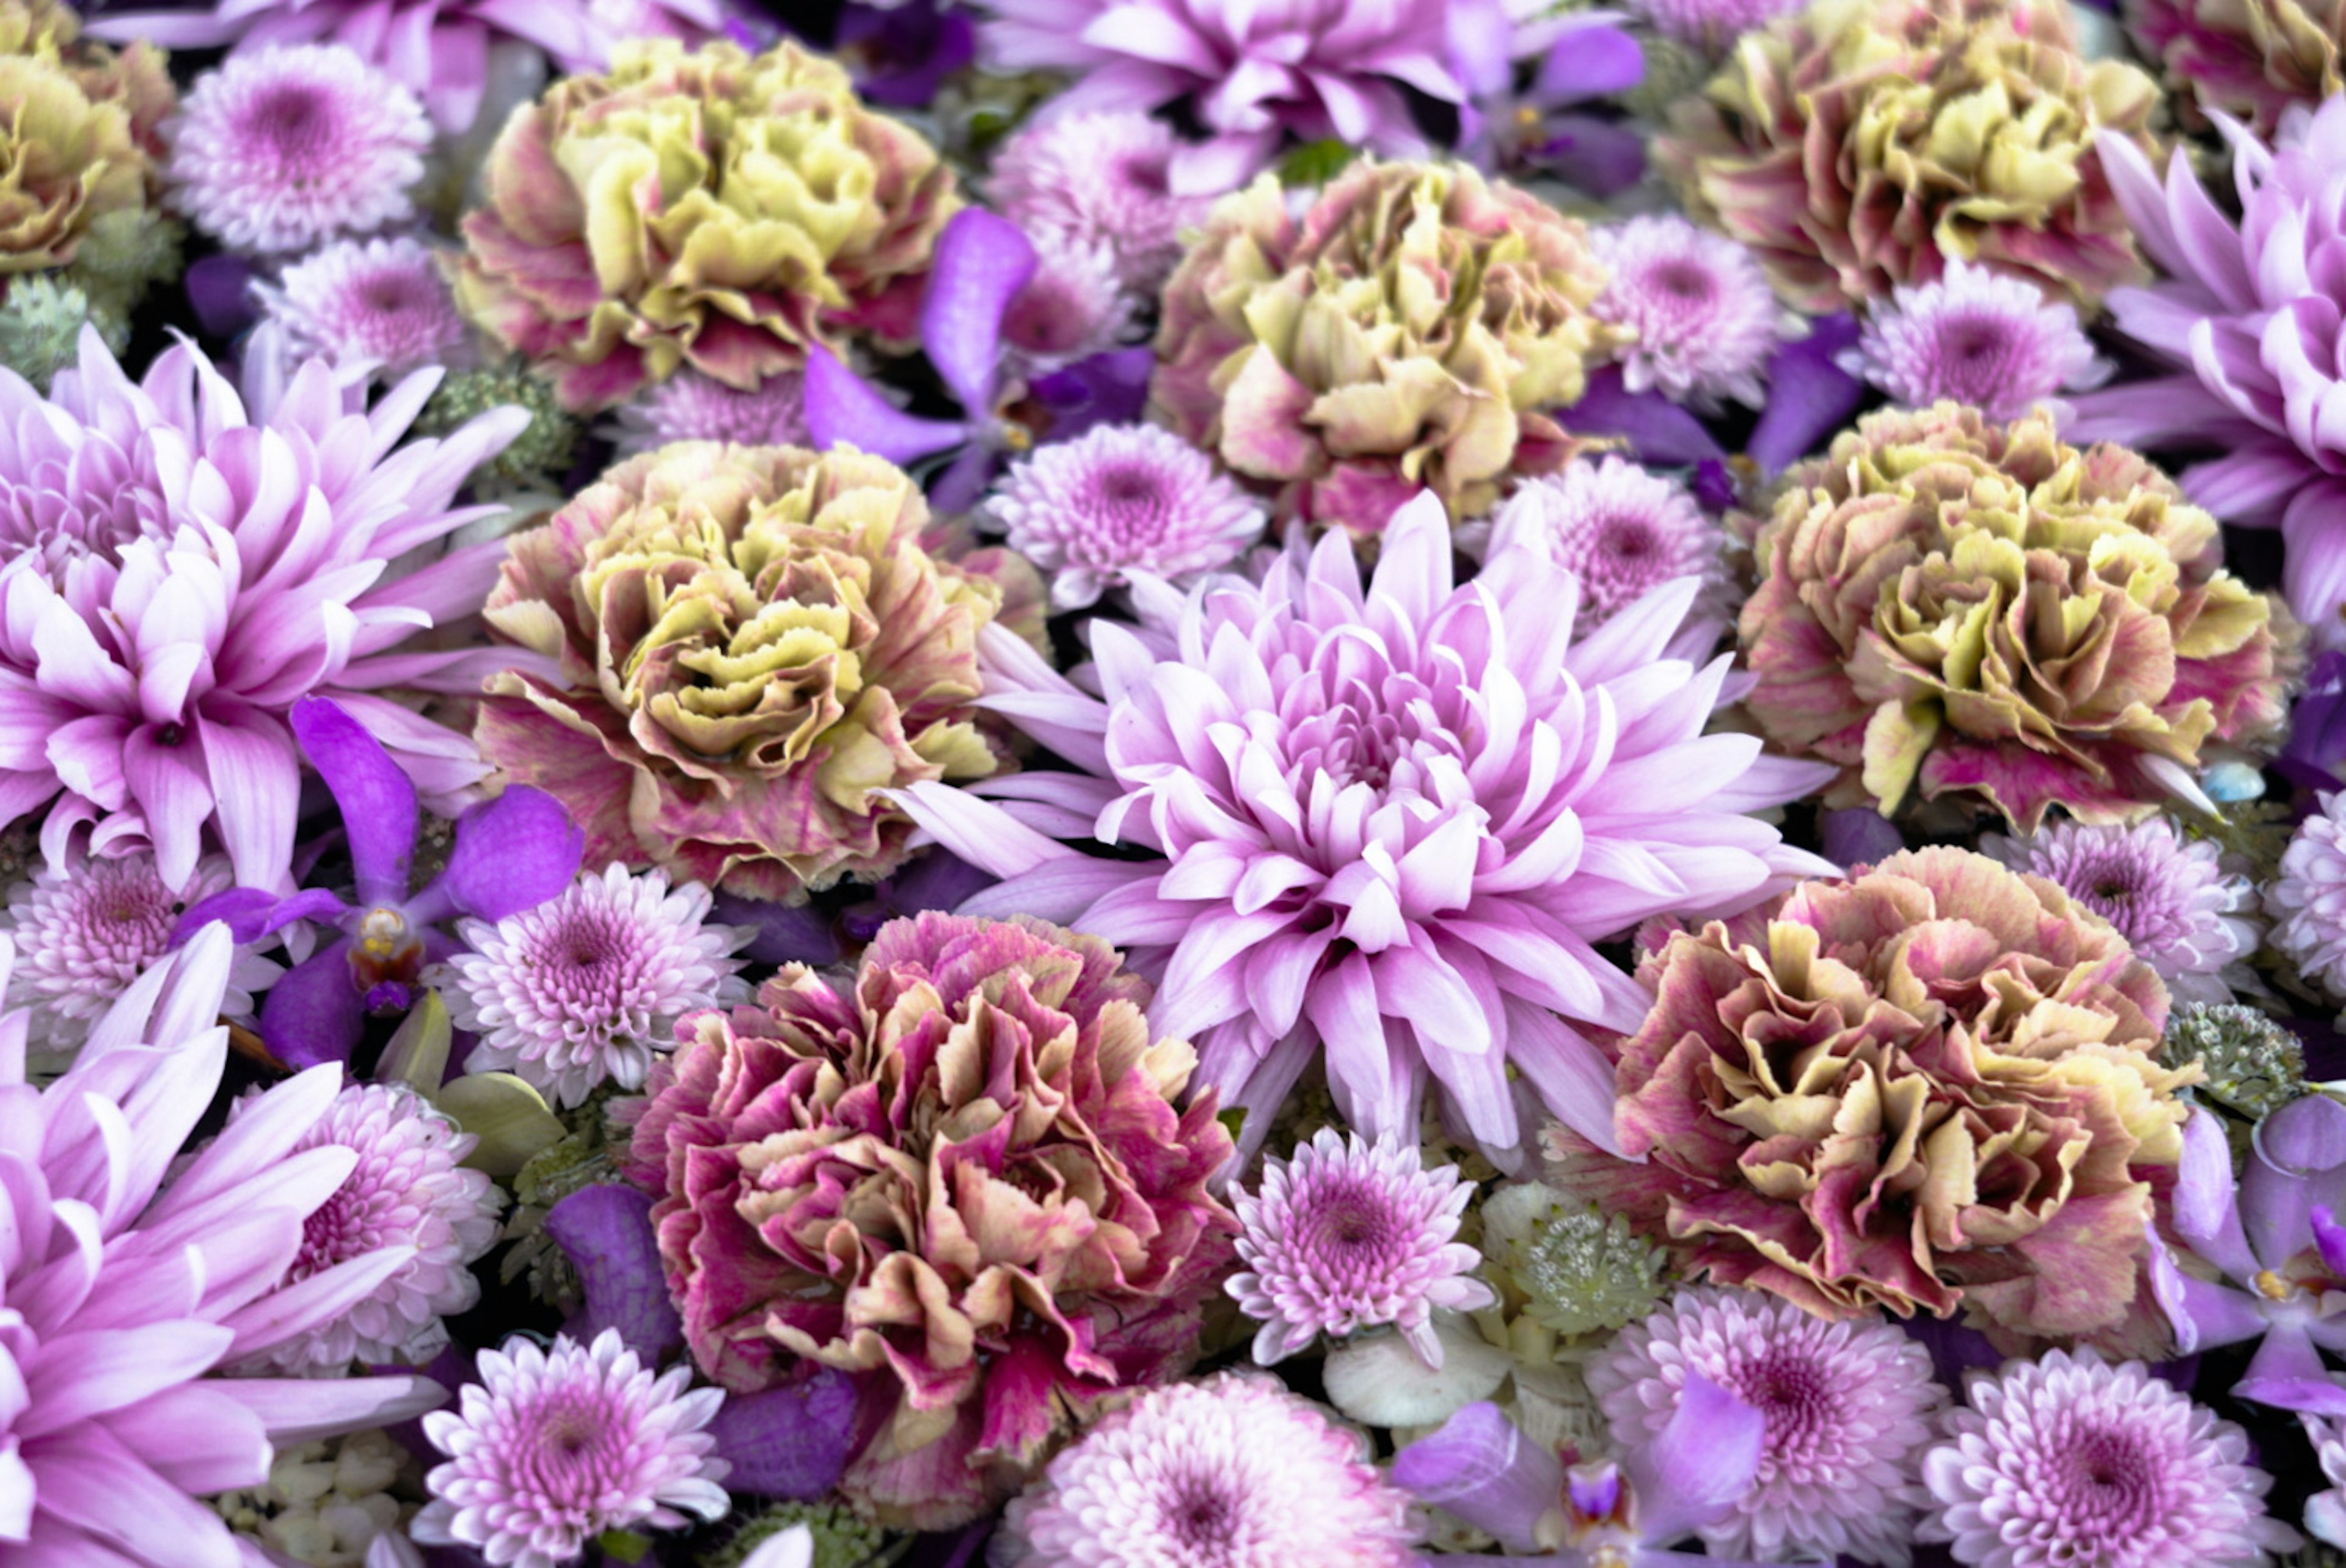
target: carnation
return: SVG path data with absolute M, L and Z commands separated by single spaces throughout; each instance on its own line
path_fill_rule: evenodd
M 161 52 L 142 42 L 118 53 L 78 37 L 78 20 L 70 6 L 24 7 L 11 18 L 0 56 L 0 151 L 11 174 L 0 202 L 0 276 L 35 274 L 91 260 L 103 244 L 152 229 L 159 223 L 161 126 L 177 106 L 176 94 Z
M 2180 118 L 2196 125 L 2216 112 L 2235 117 L 2259 136 L 2270 136 L 2295 107 L 2311 110 L 2346 86 L 2341 68 L 2341 46 L 2346 44 L 2346 14 L 2334 0 L 2128 0 L 2121 8 L 2129 35 L 2145 56 L 2161 65 Z
M 2106 380 L 2114 367 L 2096 355 L 2071 304 L 2047 302 L 2035 286 L 1955 259 L 1937 280 L 1923 286 L 1901 286 L 1866 316 L 1851 368 L 1899 403 L 1921 409 L 1943 400 L 1976 407 L 1990 419 L 2014 419 L 2065 390 L 2086 390 Z
M 1615 1051 L 1617 1156 L 1565 1127 L 1548 1135 L 1559 1187 L 1630 1219 L 1716 1283 L 1768 1289 L 1820 1316 L 1848 1319 L 1878 1305 L 1902 1315 L 1957 1312 L 2012 1336 L 2075 1337 L 2118 1328 L 2137 1297 L 2137 1270 L 2155 1190 L 2181 1156 L 2179 1089 L 2198 1078 L 2196 1067 L 2163 1067 L 2157 1044 L 2169 1001 L 2157 974 L 2109 926 L 2055 884 L 1959 849 L 1898 852 L 1851 881 L 1805 882 L 1773 908 L 1669 935 L 1638 966 L 1655 998 L 1649 1015 Z M 1804 1062 L 1796 1083 L 1770 1065 L 1790 1051 Z
M 337 241 L 287 268 L 276 284 L 259 283 L 255 290 L 268 312 L 284 326 L 295 350 L 342 363 L 366 361 L 388 374 L 400 374 L 423 366 L 462 362 L 466 357 L 467 331 L 431 246 L 404 236 L 387 239 Z
M 1161 287 L 1182 255 L 1181 233 L 1203 221 L 1211 202 L 1208 197 L 1175 195 L 1170 189 L 1170 168 L 1180 142 L 1171 126 L 1152 115 L 1128 108 L 1056 115 L 1025 126 L 994 153 L 989 190 L 1000 211 L 1033 238 L 1054 233 L 1081 244 L 1106 248 L 1118 280 L 1130 290 L 1152 291 Z
M 1104 942 L 1025 918 L 999 922 L 926 914 L 882 927 L 845 992 L 805 965 L 788 965 L 747 1008 L 697 1014 L 674 1057 L 657 1063 L 633 1134 L 631 1175 L 655 1192 L 659 1251 L 695 1361 L 729 1390 L 748 1392 L 798 1377 L 807 1360 L 856 1373 L 863 1408 L 844 1491 L 871 1515 L 898 1527 L 944 1528 L 973 1520 L 1041 1464 L 1063 1431 L 1117 1390 L 1178 1377 L 1196 1356 L 1200 1308 L 1229 1260 L 1235 1221 L 1206 1188 L 1232 1154 L 1210 1090 L 1177 1110 L 1196 1065 L 1189 1045 L 1149 1032 L 1147 988 Z
M 1761 374 L 1785 331 L 1784 312 L 1753 255 L 1741 243 L 1700 229 L 1678 215 L 1647 215 L 1591 230 L 1590 248 L 1609 276 L 1592 307 L 1594 314 L 1624 329 L 1627 341 L 1620 351 L 1626 388 L 1634 393 L 1656 388 L 1671 400 L 1713 412 L 1725 398 L 1757 407 L 1767 398 Z

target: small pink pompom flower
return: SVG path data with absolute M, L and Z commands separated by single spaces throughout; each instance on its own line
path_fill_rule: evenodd
M 341 240 L 287 268 L 278 284 L 257 283 L 254 290 L 269 314 L 283 324 L 295 351 L 343 363 L 367 360 L 390 375 L 429 365 L 457 366 L 469 361 L 467 328 L 431 248 L 413 238 Z
M 1023 128 L 999 149 L 991 172 L 991 191 L 1002 213 L 1032 237 L 1056 232 L 1080 243 L 1107 247 L 1120 281 L 1129 289 L 1153 290 L 1164 283 L 1182 254 L 1181 229 L 1202 222 L 1212 199 L 1170 194 L 1170 166 L 1179 142 L 1170 124 L 1134 109 L 1066 115 Z
M 741 391 L 688 368 L 651 387 L 617 411 L 617 447 L 621 455 L 636 455 L 678 441 L 705 440 L 754 446 L 809 444 L 803 412 L 803 376 L 794 370 L 766 377 L 755 390 Z
M 1669 400 L 1709 410 L 1729 397 L 1756 408 L 1767 396 L 1761 372 L 1792 323 L 1752 254 L 1738 242 L 1706 230 L 1675 214 L 1642 216 L 1590 230 L 1590 246 L 1609 277 L 1593 309 L 1596 316 L 1635 330 L 1636 341 L 1621 351 L 1624 383 L 1632 393 L 1658 388 Z
M 1890 301 L 1869 313 L 1845 370 L 1861 375 L 1902 405 L 1924 410 L 1943 400 L 1972 405 L 1994 421 L 2014 420 L 2065 390 L 2084 391 L 2106 381 L 2114 366 L 2096 356 L 2070 304 L 2047 302 L 2034 284 L 1954 259 L 1940 279 L 1926 285 L 1897 287 Z
M 1455 1241 L 1461 1216 L 1474 1191 L 1453 1165 L 1423 1171 L 1417 1148 L 1388 1135 L 1371 1145 L 1324 1127 L 1288 1161 L 1268 1158 L 1258 1192 L 1233 1196 L 1241 1228 L 1236 1248 L 1245 1267 L 1225 1287 L 1247 1316 L 1263 1324 L 1253 1343 L 1254 1359 L 1268 1367 L 1306 1348 L 1323 1331 L 1340 1337 L 1375 1325 L 1395 1324 L 1428 1367 L 1441 1368 L 1443 1353 L 1430 1319 L 1433 1308 L 1469 1311 L 1494 1304 L 1495 1294 L 1470 1273 L 1482 1260 L 1475 1247 Z
M 1596 461 L 1576 460 L 1559 473 L 1527 481 L 1503 504 L 1490 524 L 1460 529 L 1463 543 L 1471 543 L 1470 530 L 1487 533 L 1492 551 L 1523 544 L 1540 550 L 1578 579 L 1582 598 L 1577 630 L 1584 636 L 1647 596 L 1680 578 L 1697 578 L 1705 585 L 1695 612 L 1725 619 L 1724 534 L 1680 484 L 1616 456 Z
M 725 1398 L 719 1389 L 685 1390 L 692 1370 L 685 1364 L 657 1376 L 607 1329 L 587 1347 L 558 1335 L 549 1351 L 518 1337 L 478 1356 L 477 1381 L 461 1390 L 458 1408 L 425 1416 L 424 1434 L 449 1459 L 425 1476 L 431 1497 L 410 1528 L 418 1543 L 474 1547 L 495 1568 L 556 1568 L 573 1560 L 607 1530 L 684 1529 L 689 1513 L 712 1522 L 727 1513 L 730 1502 L 720 1483 L 731 1467 L 712 1454 L 717 1440 L 704 1431 Z
M 413 217 L 409 190 L 423 178 L 423 156 L 432 141 L 431 124 L 416 97 L 346 46 L 337 44 L 278 46 L 232 56 L 198 80 L 183 100 L 180 115 L 164 127 L 170 149 L 166 173 L 175 204 L 201 229 L 230 249 L 271 254 L 303 250 L 336 236 L 373 232 Z
M 2278 875 L 2264 888 L 2263 905 L 2274 922 L 2270 936 L 2275 949 L 2295 963 L 2304 979 L 2322 985 L 2334 994 L 2346 998 L 2346 791 L 2318 794 L 2319 808 L 2300 823 L 2280 861 Z
M 1105 246 L 1048 230 L 1028 237 L 1037 257 L 1035 273 L 1003 314 L 1000 330 L 1006 354 L 1019 374 L 1045 373 L 1117 345 L 1132 322 L 1134 303 L 1118 279 L 1113 253 Z
M 1052 575 L 1052 600 L 1059 610 L 1082 609 L 1138 571 L 1184 585 L 1198 575 L 1227 564 L 1260 535 L 1266 524 L 1262 508 L 1218 472 L 1207 455 L 1166 430 L 1150 425 L 1098 426 L 1075 440 L 1046 445 L 1011 469 L 987 506 L 1014 549 Z

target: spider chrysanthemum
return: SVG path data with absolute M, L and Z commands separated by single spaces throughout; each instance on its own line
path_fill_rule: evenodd
M 554 1568 L 576 1559 L 605 1531 L 684 1528 L 689 1514 L 713 1522 L 728 1512 L 727 1461 L 713 1456 L 716 1439 L 703 1431 L 724 1400 L 719 1389 L 687 1390 L 691 1369 L 683 1364 L 658 1376 L 624 1346 L 617 1329 L 606 1329 L 588 1346 L 558 1335 L 548 1350 L 518 1338 L 478 1356 L 477 1381 L 462 1389 L 457 1407 L 425 1417 L 424 1434 L 448 1459 L 425 1477 L 431 1498 L 410 1528 L 419 1543 L 475 1547 L 495 1568 Z
M 423 366 L 459 363 L 466 357 L 467 329 L 431 247 L 411 237 L 338 240 L 286 269 L 277 284 L 256 284 L 256 291 L 269 314 L 283 324 L 298 351 L 342 362 L 372 361 L 383 373 L 395 374 Z
M 753 934 L 747 930 L 708 922 L 712 895 L 696 881 L 670 890 L 668 875 L 657 869 L 635 876 L 615 862 L 599 874 L 584 875 L 561 897 L 495 923 L 467 920 L 459 932 L 472 951 L 450 958 L 449 1005 L 454 1022 L 483 1035 L 468 1064 L 469 1071 L 512 1071 L 566 1106 L 577 1105 L 606 1080 L 630 1090 L 642 1085 L 656 1046 L 668 1047 L 676 1021 L 689 1013 L 748 999 L 734 954 Z
M 2089 1350 L 2053 1350 L 2035 1361 L 2013 1360 L 1998 1374 L 1974 1373 L 1964 1406 L 1943 1412 L 1941 1440 L 1923 1456 L 1914 1498 L 1925 1510 L 1917 1539 L 1951 1543 L 1953 1558 L 1967 1568 L 2168 1568 L 2174 1563 L 2212 1568 L 2266 1563 L 2270 1553 L 2297 1546 L 2297 1532 L 2267 1516 L 2263 1499 L 2271 1479 L 2251 1463 L 2248 1435 L 2134 1362 L 2110 1366 Z
M 433 131 L 423 107 L 413 95 L 342 45 L 299 45 L 234 56 L 198 79 L 167 133 L 171 147 L 166 177 L 177 206 L 202 230 L 232 249 L 273 254 L 302 250 L 336 236 L 372 233 L 413 217 L 410 188 L 421 180 Z
M 1099 426 L 1074 440 L 1047 444 L 1011 469 L 988 505 L 994 519 L 1006 530 L 1011 547 L 1050 574 L 1053 602 L 1060 610 L 1086 607 L 1136 571 L 1181 583 L 1228 563 L 1263 532 L 1262 508 L 1219 473 L 1206 454 L 1158 426 Z
M 1584 636 L 1641 598 L 1680 578 L 1698 578 L 1706 587 L 1698 601 L 1703 610 L 1725 614 L 1724 534 L 1679 483 L 1608 455 L 1600 461 L 1577 460 L 1557 473 L 1527 481 L 1501 506 L 1489 528 L 1492 551 L 1520 543 L 1545 549 L 1552 560 L 1576 576 L 1581 587 L 1581 629 Z M 1471 524 L 1461 536 L 1471 541 Z
M 1002 212 L 1031 235 L 1058 232 L 1078 241 L 1107 247 L 1114 259 L 1117 276 L 1129 288 L 1149 290 L 1161 286 L 1181 256 L 1181 230 L 1203 221 L 1210 199 L 1170 194 L 1170 166 L 1179 143 L 1172 126 L 1138 109 L 1117 109 L 1067 115 L 1028 125 L 1001 147 L 991 169 L 990 189 Z
M 1990 419 L 2012 420 L 2065 390 L 2086 391 L 2106 379 L 2113 367 L 2096 354 L 2071 304 L 2048 302 L 2035 285 L 1954 258 L 1940 278 L 1927 284 L 1895 288 L 1892 299 L 1866 315 L 1851 368 L 1901 405 L 1924 409 L 1943 399 L 1977 407 Z
M 1473 1310 L 1493 1304 L 1495 1293 L 1471 1274 L 1481 1260 L 1476 1248 L 1456 1240 L 1460 1218 L 1474 1190 L 1453 1165 L 1424 1170 L 1416 1146 L 1387 1135 L 1372 1144 L 1324 1128 L 1289 1160 L 1269 1159 L 1258 1191 L 1232 1198 L 1242 1229 L 1236 1247 L 1245 1269 L 1229 1278 L 1226 1288 L 1248 1317 L 1262 1324 L 1252 1347 L 1256 1361 L 1267 1367 L 1308 1347 L 1322 1331 L 1338 1337 L 1376 1325 L 1396 1324 L 1425 1363 L 1438 1369 L 1443 1357 L 1430 1319 L 1433 1308 Z
M 1754 257 L 1744 247 L 1675 215 L 1643 215 L 1590 231 L 1590 247 L 1609 275 L 1593 310 L 1599 318 L 1635 331 L 1635 341 L 1620 351 L 1625 383 L 1632 392 L 1657 388 L 1671 400 L 1709 408 L 1729 398 L 1756 407 L 1767 397 L 1761 372 L 1784 334 L 1785 313 Z
M 1755 1482 L 1730 1513 L 1699 1532 L 1715 1554 L 1762 1561 L 1845 1555 L 1897 1568 L 1909 1563 L 1912 1514 L 1902 1500 L 1914 1456 L 1932 1437 L 1931 1416 L 1944 1400 L 1926 1349 L 1876 1315 L 1831 1322 L 1780 1298 L 1751 1291 L 1704 1288 L 1681 1291 L 1666 1308 L 1627 1328 L 1585 1368 L 1586 1380 L 1623 1450 L 1648 1442 L 1669 1423 L 1689 1374 L 1699 1374 L 1761 1410 L 1767 1421 Z

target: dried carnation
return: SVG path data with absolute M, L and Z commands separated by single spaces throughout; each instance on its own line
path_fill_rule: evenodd
M 2180 116 L 2194 123 L 2205 122 L 2211 111 L 2232 116 L 2259 136 L 2271 136 L 2292 107 L 2311 109 L 2346 87 L 2341 66 L 2341 51 L 2346 51 L 2346 6 L 2336 0 L 2126 0 L 2121 8 L 2128 32 L 2144 56 L 2160 64 Z

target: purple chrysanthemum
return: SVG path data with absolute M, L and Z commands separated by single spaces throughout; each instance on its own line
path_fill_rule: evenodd
M 1629 9 L 1666 36 L 1715 56 L 1727 54 L 1738 37 L 1760 28 L 1777 16 L 1802 9 L 1802 0 L 1630 0 Z
M 1164 977 L 1149 1015 L 1157 1033 L 1197 1042 L 1200 1077 L 1260 1129 L 1303 1070 L 1322 1054 L 1338 1109 L 1363 1135 L 1414 1135 L 1430 1078 L 1461 1126 L 1497 1159 L 1513 1162 L 1521 1140 L 1517 1085 L 1606 1146 L 1613 1146 L 1612 1064 L 1568 1020 L 1628 1033 L 1644 1020 L 1651 997 L 1592 946 L 1658 913 L 1739 911 L 1826 863 L 1783 845 L 1775 830 L 1744 813 L 1796 798 L 1824 781 L 1826 769 L 1763 757 L 1756 738 L 1705 732 L 1732 663 L 1671 657 L 1699 584 L 1680 579 L 1573 641 L 1578 585 L 1541 546 L 1495 551 L 1473 582 L 1454 585 L 1454 545 L 1442 500 L 1427 492 L 1395 513 L 1367 584 L 1341 529 L 1274 559 L 1260 584 L 1219 575 L 1158 616 L 1153 641 L 1102 621 L 1091 632 L 1102 698 L 1076 687 L 1010 636 L 981 636 L 990 701 L 1084 773 L 1025 771 L 1000 789 L 1005 807 L 944 784 L 914 784 L 898 798 L 958 856 L 1006 879 L 963 906 L 966 913 L 1026 911 L 1130 947 L 1135 966 Z M 1148 858 L 1091 858 L 1046 835 L 1131 843 Z
M 232 56 L 198 79 L 164 132 L 171 147 L 166 170 L 174 203 L 202 230 L 231 249 L 272 254 L 301 250 L 339 236 L 370 233 L 408 220 L 414 213 L 409 192 L 423 177 L 423 156 L 431 144 L 432 126 L 416 97 L 342 45 L 301 45 Z
M 479 1283 L 469 1266 L 495 1244 L 502 1200 L 486 1174 L 460 1166 L 478 1142 L 403 1084 L 354 1084 L 344 1087 L 326 1112 L 292 1146 L 295 1153 L 316 1149 L 348 1150 L 356 1158 L 349 1176 L 305 1223 L 301 1247 L 280 1283 L 287 1290 L 346 1261 L 389 1248 L 413 1248 L 411 1258 L 340 1315 L 280 1345 L 240 1369 L 308 1373 L 344 1371 L 354 1362 L 421 1364 L 431 1360 L 448 1342 L 444 1319 L 470 1309 L 479 1298 Z M 247 1095 L 231 1109 L 227 1137 L 261 1104 L 260 1095 Z
M 692 1369 L 683 1364 L 656 1376 L 610 1328 L 586 1346 L 558 1335 L 548 1350 L 518 1337 L 478 1356 L 477 1381 L 461 1390 L 458 1409 L 426 1415 L 424 1434 L 449 1459 L 425 1476 L 431 1497 L 410 1528 L 419 1543 L 475 1547 L 494 1568 L 560 1568 L 606 1531 L 687 1528 L 688 1513 L 712 1522 L 728 1512 L 727 1462 L 713 1456 L 716 1438 L 703 1431 L 724 1400 L 721 1390 L 687 1390 Z
M 1265 1375 L 1225 1373 L 1205 1380 L 1154 1387 L 1101 1421 L 1051 1463 L 1044 1479 L 1012 1503 L 989 1551 L 992 1568 L 1158 1568 L 1169 1563 L 1213 1563 L 1218 1568 L 1405 1568 L 1417 1563 L 1408 1495 L 1391 1487 L 1371 1461 L 1367 1441 Z
M 1641 216 L 1590 230 L 1590 247 L 1609 275 L 1593 313 L 1635 331 L 1636 340 L 1621 352 L 1624 383 L 1632 393 L 1656 387 L 1670 399 L 1709 410 L 1728 397 L 1755 408 L 1767 398 L 1762 372 L 1790 323 L 1755 258 L 1744 247 L 1675 214 Z
M 990 190 L 1000 211 L 1031 236 L 1056 233 L 1082 244 L 1105 247 L 1113 257 L 1117 277 L 1129 290 L 1153 290 L 1162 285 L 1181 256 L 1181 230 L 1202 222 L 1211 198 L 1175 196 L 1170 190 L 1170 166 L 1179 143 L 1171 126 L 1150 115 L 1129 108 L 1062 116 L 1021 128 L 996 154 L 990 174 Z
M 1923 1455 L 1912 1500 L 1924 1511 L 1918 1539 L 1951 1543 L 1954 1559 L 1969 1568 L 2245 1568 L 2300 1544 L 2297 1532 L 2266 1514 L 2263 1499 L 2271 1479 L 2250 1463 L 2248 1435 L 2131 1360 L 2113 1368 L 2088 1349 L 2007 1362 L 2000 1373 L 1972 1373 L 1964 1403 L 1943 1412 L 1941 1440 Z
M 1227 564 L 1262 534 L 1263 510 L 1215 468 L 1204 453 L 1154 425 L 1098 426 L 1076 440 L 1048 444 L 1012 467 L 986 507 L 1006 531 L 1011 547 L 1050 574 L 1053 603 L 1062 610 L 1083 609 L 1137 571 L 1185 585 L 1197 575 Z
M 1501 507 L 1486 529 L 1493 552 L 1518 545 L 1545 550 L 1582 586 L 1581 635 L 1586 635 L 1643 597 L 1678 579 L 1693 577 L 1704 584 L 1697 609 L 1723 618 L 1726 579 L 1722 560 L 1725 535 L 1679 483 L 1608 455 L 1598 462 L 1577 460 L 1560 473 L 1526 481 Z
M 2263 902 L 2273 922 L 2270 936 L 2273 946 L 2294 963 L 2302 977 L 2346 997 L 2346 792 L 2319 793 L 2319 808 L 2300 823 L 2273 879 L 2264 889 Z
M 215 924 L 128 989 L 65 1075 L 43 1090 L 26 1081 L 23 1015 L 0 1019 L 0 1125 L 5 1125 L 5 1177 L 0 1184 L 0 1559 L 17 1568 L 83 1563 L 117 1568 L 241 1568 L 255 1559 L 199 1496 L 266 1483 L 275 1447 L 403 1420 L 438 1402 L 443 1390 L 423 1378 L 214 1378 L 210 1371 L 300 1339 L 375 1290 L 403 1261 L 396 1250 L 360 1256 L 271 1298 L 285 1263 L 351 1167 L 337 1151 L 290 1152 L 333 1103 L 340 1067 L 314 1069 L 269 1089 L 241 1128 L 181 1163 L 177 1157 L 216 1094 L 228 1057 L 228 1030 L 216 1024 L 232 960 L 229 932 Z
M 1035 270 L 1000 318 L 1000 338 L 1009 362 L 1020 375 L 1046 372 L 1117 345 L 1132 321 L 1134 303 L 1118 279 L 1113 252 L 1106 246 L 1047 230 L 1029 237 L 1035 255 Z
M 1627 1328 L 1585 1368 L 1586 1381 L 1625 1451 L 1652 1441 L 1670 1423 L 1689 1376 L 1698 1374 L 1758 1409 L 1766 1420 L 1760 1458 L 1754 1483 L 1729 1515 L 1698 1532 L 1716 1555 L 1767 1561 L 1843 1555 L 1899 1568 L 1909 1563 L 1912 1512 L 1903 1501 L 1915 1457 L 1932 1438 L 1932 1415 L 1945 1400 L 1926 1348 L 1877 1315 L 1831 1321 L 1779 1297 L 1752 1290 L 1684 1289 L 1663 1309 Z
M 617 411 L 617 446 L 621 455 L 636 455 L 678 441 L 703 440 L 753 446 L 807 445 L 810 440 L 803 412 L 803 376 L 794 370 L 768 377 L 751 391 L 734 388 L 688 368 L 643 392 Z
M 1868 315 L 1844 369 L 1863 377 L 1901 405 L 1923 410 L 1944 400 L 1975 406 L 1992 420 L 2014 420 L 2064 390 L 2083 391 L 2106 381 L 2113 367 L 2096 354 L 2069 303 L 2049 303 L 2033 284 L 1954 258 L 1940 279 L 1922 286 L 1902 286 Z
M 472 952 L 453 955 L 447 999 L 454 1023 L 483 1036 L 467 1063 L 468 1072 L 511 1071 L 566 1106 L 576 1105 L 605 1081 L 632 1090 L 643 1084 L 656 1048 L 668 1048 L 676 1022 L 688 1013 L 747 1000 L 750 993 L 733 954 L 756 936 L 753 930 L 708 923 L 712 895 L 696 881 L 671 891 L 666 872 L 657 869 L 635 876 L 615 862 L 599 874 L 586 874 L 556 899 L 499 921 L 464 921 L 458 932 Z
M 427 365 L 456 366 L 469 360 L 467 328 L 431 248 L 413 238 L 341 240 L 287 268 L 277 284 L 257 283 L 254 289 L 268 313 L 282 324 L 295 351 L 339 362 L 373 361 L 384 374 L 399 374 Z
M 2223 972 L 2255 950 L 2257 928 L 2238 913 L 2253 908 L 2256 892 L 2246 878 L 2226 873 L 2218 844 L 2186 840 L 2167 818 L 2154 817 L 2133 825 L 2096 826 L 2061 821 L 2016 840 L 1992 835 L 1981 841 L 1982 850 L 2013 869 L 2047 878 L 2112 923 L 2137 954 L 2156 968 L 2177 1000 L 2220 1003 L 2233 999 Z
M 1398 1326 L 1424 1363 L 1439 1369 L 1443 1356 L 1430 1319 L 1435 1307 L 1470 1312 L 1493 1304 L 1495 1294 L 1470 1273 L 1482 1260 L 1475 1247 L 1454 1241 L 1462 1213 L 1475 1191 L 1453 1165 L 1424 1171 L 1416 1147 L 1388 1134 L 1371 1145 L 1325 1127 L 1287 1161 L 1267 1159 L 1259 1190 L 1232 1198 L 1242 1230 L 1236 1247 L 1246 1268 L 1225 1284 L 1246 1315 L 1263 1325 L 1252 1345 L 1255 1361 L 1268 1367 L 1308 1347 L 1322 1331 L 1336 1337 L 1385 1323 Z

